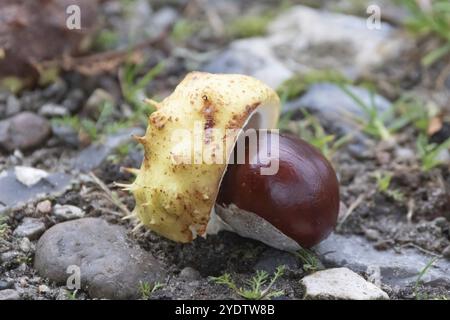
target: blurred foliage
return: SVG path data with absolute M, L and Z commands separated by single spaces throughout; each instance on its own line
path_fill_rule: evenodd
M 411 31 L 420 36 L 431 36 L 436 37 L 441 40 L 441 45 L 428 53 L 422 58 L 422 64 L 428 67 L 450 53 L 450 1 L 446 0 L 431 0 L 427 1 L 403 0 L 400 2 L 408 8 L 412 15 L 410 19 L 406 23 L 407 26 Z
M 340 71 L 333 70 L 314 70 L 304 74 L 297 74 L 283 82 L 277 89 L 277 93 L 282 99 L 286 101 L 291 100 L 301 95 L 306 92 L 311 85 L 324 82 L 351 84 L 349 83 L 353 82 L 339 72 Z
M 103 50 L 110 50 L 116 47 L 117 44 L 119 39 L 119 35 L 114 31 L 106 29 L 102 29 L 96 36 L 93 43 L 93 47 L 98 50 L 102 51 Z
M 440 158 L 440 154 L 445 150 L 450 148 L 450 138 L 449 138 L 440 144 L 430 143 L 428 138 L 425 134 L 421 133 L 418 137 L 416 141 L 416 147 L 421 164 L 421 169 L 426 172 L 442 164 L 442 160 Z
M 197 32 L 202 28 L 203 24 L 201 21 L 195 21 L 188 19 L 184 18 L 180 18 L 174 25 L 171 32 L 171 38 L 176 42 L 184 42 L 194 35 Z
M 280 118 L 279 127 L 282 130 L 288 131 L 292 132 L 311 144 L 321 151 L 321 152 L 327 159 L 331 160 L 337 151 L 351 140 L 351 135 L 345 135 L 339 138 L 334 135 L 326 133 L 318 118 L 308 113 L 306 110 L 302 110 L 304 115 L 303 119 L 296 121 L 292 121 L 293 112 L 289 112 L 285 114 Z
M 296 255 L 299 259 L 302 265 L 303 270 L 308 273 L 311 273 L 324 269 L 324 268 L 320 260 L 313 251 L 306 249 L 303 248 L 296 252 Z
M 142 73 L 147 69 L 146 64 L 139 64 L 129 63 L 125 64 L 122 70 L 121 84 L 122 94 L 125 100 L 133 109 L 135 119 L 140 120 L 144 119 L 146 124 L 147 117 L 154 111 L 154 107 L 143 101 L 146 97 L 145 89 L 154 78 L 163 71 L 165 63 L 161 62 L 146 72 Z
M 383 172 L 377 171 L 374 175 L 377 185 L 377 189 L 378 191 L 399 202 L 404 200 L 404 195 L 398 190 L 390 188 L 391 184 L 392 176 L 393 176 L 391 172 Z
M 260 15 L 253 15 L 241 16 L 233 21 L 228 25 L 227 30 L 228 35 L 232 38 L 247 38 L 251 37 L 262 36 L 266 33 L 267 27 L 274 17 L 274 13 L 265 13 Z

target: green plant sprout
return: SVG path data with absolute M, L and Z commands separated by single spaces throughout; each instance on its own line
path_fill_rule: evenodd
M 430 36 L 438 38 L 440 41 L 440 45 L 426 54 L 421 61 L 424 66 L 429 66 L 441 59 L 450 54 L 450 2 L 447 0 L 434 0 L 429 2 L 429 8 L 425 8 L 420 5 L 419 1 L 413 0 L 403 0 L 402 3 L 408 8 L 412 15 L 410 19 L 406 21 L 406 25 L 411 31 L 420 36 Z
M 450 138 L 449 138 L 440 144 L 430 143 L 428 138 L 425 134 L 421 133 L 418 137 L 416 141 L 416 147 L 421 164 L 421 169 L 426 172 L 442 164 L 442 162 L 439 158 L 439 155 L 446 149 L 450 149 Z
M 422 295 L 418 292 L 421 281 L 424 276 L 435 262 L 438 260 L 438 257 L 434 257 L 434 258 L 430 260 L 427 264 L 419 273 L 415 283 L 414 290 L 414 294 L 415 298 L 419 300 L 422 299 L 426 299 L 427 297 Z
M 68 300 L 76 300 L 76 297 L 78 290 L 71 291 L 67 290 L 65 290 L 65 294 Z
M 139 284 L 139 291 L 143 300 L 148 300 L 151 296 L 153 293 L 162 288 L 165 286 L 163 283 L 157 282 L 153 285 L 147 282 L 144 282 L 140 281 Z
M 438 112 L 438 108 L 433 105 L 428 105 L 424 104 L 414 97 L 409 95 L 402 95 L 394 104 L 395 108 L 401 116 L 402 118 L 407 119 L 413 124 L 415 128 L 421 132 L 426 133 L 428 129 L 431 120 Z
M 122 94 L 126 102 L 129 103 L 134 110 L 137 117 L 142 119 L 142 114 L 147 116 L 153 112 L 155 108 L 144 102 L 145 94 L 145 89 L 150 82 L 159 74 L 161 73 L 164 68 L 164 64 L 161 62 L 149 70 L 141 77 L 138 76 L 144 70 L 144 64 L 138 65 L 131 63 L 125 64 L 121 80 L 121 86 Z M 148 117 L 144 117 L 145 120 Z
M 331 134 L 327 134 L 317 117 L 310 114 L 305 110 L 303 110 L 304 118 L 298 121 L 291 121 L 291 119 L 293 112 L 287 113 L 281 117 L 278 127 L 282 130 L 292 131 L 304 140 L 308 142 L 320 150 L 323 155 L 328 159 L 331 160 L 337 151 L 351 140 L 352 136 L 348 134 L 336 139 L 336 136 Z
M 278 266 L 273 276 L 269 281 L 269 275 L 267 272 L 260 270 L 257 271 L 255 276 L 245 281 L 247 288 L 238 287 L 232 280 L 230 274 L 226 273 L 219 277 L 210 277 L 211 280 L 218 284 L 225 285 L 232 290 L 238 295 L 245 299 L 254 300 L 270 299 L 276 297 L 278 297 L 284 294 L 283 290 L 276 291 L 272 291 L 272 288 L 276 281 L 283 275 L 285 270 L 285 266 L 284 265 Z M 267 282 L 268 280 L 269 282 L 267 286 L 263 289 Z
M 310 250 L 303 248 L 296 252 L 297 257 L 299 258 L 302 265 L 303 270 L 308 273 L 312 273 L 317 271 L 323 269 L 323 265 L 322 264 L 316 255 Z
M 57 118 L 51 119 L 52 123 L 70 127 L 76 131 L 82 131 L 87 134 L 92 141 L 98 140 L 101 134 L 106 133 L 114 133 L 109 128 L 113 126 L 116 127 L 122 122 L 111 124 L 109 120 L 114 108 L 110 102 L 104 102 L 101 107 L 101 111 L 98 119 L 95 121 L 85 118 L 80 119 L 77 115 L 71 116 L 65 116 L 61 118 Z
M 375 93 L 373 89 L 369 89 L 370 97 L 369 105 L 359 97 L 353 93 L 351 89 L 347 86 L 339 83 L 339 86 L 356 104 L 364 113 L 365 117 L 354 117 L 353 120 L 362 127 L 362 131 L 375 138 L 387 141 L 392 139 L 393 134 L 403 128 L 411 122 L 409 115 L 402 115 L 396 119 L 392 119 L 393 117 L 396 105 L 395 103 L 388 110 L 381 112 L 378 109 L 375 103 Z
M 403 201 L 404 197 L 403 193 L 402 193 L 398 190 L 394 189 L 390 189 L 390 186 L 392 177 L 392 173 L 388 172 L 383 172 L 377 171 L 374 175 L 377 185 L 377 190 L 382 193 L 390 197 L 396 201 L 401 202 L 399 201 Z

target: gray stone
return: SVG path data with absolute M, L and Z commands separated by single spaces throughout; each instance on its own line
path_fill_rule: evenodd
M 31 250 L 32 244 L 29 238 L 25 237 L 21 239 L 19 243 L 19 247 L 22 252 L 27 253 Z
M 69 175 L 62 173 L 55 173 L 51 174 L 34 185 L 30 187 L 24 185 L 16 179 L 15 171 L 9 170 L 0 174 L 0 213 L 1 213 L 7 210 L 16 208 L 26 203 L 52 196 L 56 196 L 62 194 L 70 185 L 71 178 Z
M 305 289 L 305 298 L 310 299 L 328 299 L 351 300 L 374 300 L 389 299 L 388 295 L 382 290 L 373 284 L 367 281 L 356 273 L 346 268 L 335 268 L 316 272 L 303 278 L 301 282 Z
M 52 208 L 52 204 L 50 200 L 46 200 L 39 202 L 36 206 L 36 211 L 39 213 L 44 214 L 48 214 L 51 212 Z
M 315 248 L 316 253 L 318 254 L 325 265 L 331 267 L 346 267 L 356 272 L 364 273 L 370 270 L 379 269 L 380 279 L 382 283 L 395 287 L 403 287 L 415 284 L 419 274 L 430 261 L 433 257 L 425 254 L 415 249 L 403 248 L 398 252 L 390 250 L 377 251 L 370 242 L 363 238 L 358 236 L 347 236 L 336 234 L 332 234 Z M 450 262 L 443 259 L 440 259 L 433 264 L 421 278 L 424 285 L 445 287 L 450 288 Z
M 415 158 L 416 157 L 415 152 L 413 149 L 405 147 L 397 147 L 395 150 L 395 156 L 397 161 L 402 162 L 412 162 Z
M 299 267 L 299 263 L 298 258 L 293 255 L 293 254 L 288 252 L 270 248 L 264 252 L 256 263 L 254 267 L 255 270 L 261 270 L 265 271 L 269 273 L 274 273 L 278 266 L 284 265 L 288 269 L 293 270 L 297 270 Z
M 18 292 L 16 290 L 10 289 L 6 289 L 4 290 L 0 290 L 0 300 L 20 300 L 20 296 Z
M 60 78 L 58 78 L 49 85 L 43 90 L 42 94 L 45 99 L 59 100 L 63 97 L 67 90 L 67 85 L 65 81 Z
M 15 259 L 20 256 L 20 252 L 16 251 L 7 251 L 0 254 L 0 263 L 7 263 L 11 262 Z
M 163 7 L 153 14 L 151 20 L 153 24 L 155 31 L 156 34 L 163 32 L 165 30 L 171 25 L 176 22 L 176 21 L 178 17 L 178 11 L 171 7 Z
M 186 267 L 182 269 L 179 275 L 180 278 L 193 281 L 201 279 L 201 276 L 199 272 L 193 268 L 189 267 Z
M 13 95 L 9 95 L 6 102 L 6 116 L 8 117 L 17 114 L 21 109 L 20 101 Z
M 31 112 L 22 112 L 10 118 L 0 121 L 0 147 L 8 151 L 12 151 L 16 149 L 25 150 L 38 147 L 43 143 L 44 143 L 51 133 L 51 128 L 49 123 L 46 119 Z
M 46 229 L 46 227 L 44 223 L 38 219 L 34 218 L 24 218 L 21 224 L 14 230 L 13 234 L 18 237 L 25 237 L 31 240 L 35 240 L 35 239 L 39 238 Z
M 139 281 L 151 283 L 164 280 L 165 272 L 161 266 L 151 254 L 145 251 L 127 237 L 127 230 L 120 226 L 109 224 L 100 218 L 84 218 L 58 224 L 47 231 L 40 239 L 36 247 L 35 262 L 35 267 L 39 274 L 57 283 L 64 284 L 70 275 L 66 271 L 69 266 L 74 265 L 80 267 L 81 282 L 82 288 L 88 292 L 91 297 L 117 299 L 139 298 Z
M 227 50 L 211 60 L 202 70 L 214 73 L 237 73 L 250 75 L 266 83 L 274 88 L 278 86 L 284 81 L 292 76 L 293 72 L 288 69 L 283 63 L 278 60 L 266 39 L 261 38 L 253 38 L 249 39 L 245 39 L 232 42 Z
M 103 89 L 97 87 L 87 100 L 82 112 L 93 118 L 97 119 L 100 115 L 105 103 L 111 104 L 112 106 L 115 104 L 114 97 L 110 93 Z
M 100 143 L 96 143 L 91 145 L 82 151 L 74 160 L 73 165 L 75 169 L 85 172 L 91 171 L 93 169 L 99 166 L 106 158 L 109 155 L 119 146 L 125 143 L 130 141 L 133 135 L 141 135 L 145 132 L 140 128 L 133 128 L 124 130 L 114 135 L 109 136 L 105 138 L 105 140 Z
M 68 110 L 62 105 L 51 103 L 47 103 L 49 104 L 44 104 L 39 110 L 39 114 L 46 117 L 61 117 L 65 116 L 69 114 Z
M 53 215 L 59 220 L 69 220 L 76 219 L 84 217 L 85 213 L 84 212 L 81 208 L 71 205 L 64 205 L 56 204 L 53 209 Z
M 72 127 L 71 126 L 56 122 L 52 122 L 51 124 L 53 135 L 59 139 L 61 141 L 66 144 L 71 146 L 78 147 L 80 143 L 78 132 L 77 130 Z
M 10 279 L 8 280 L 0 280 L 0 290 L 9 289 L 11 289 L 14 285 L 14 281 Z
M 450 246 L 447 246 L 443 251 L 442 253 L 443 257 L 449 260 L 450 260 Z
M 83 91 L 81 89 L 77 88 L 72 90 L 67 94 L 65 99 L 63 100 L 62 104 L 69 112 L 73 113 L 77 111 L 81 106 L 85 96 Z

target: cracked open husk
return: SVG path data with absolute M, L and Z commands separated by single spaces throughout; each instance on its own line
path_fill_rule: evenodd
M 214 216 L 214 207 L 220 184 L 226 169 L 227 163 L 239 134 L 243 128 L 266 129 L 275 128 L 278 120 L 280 101 L 274 90 L 254 78 L 242 75 L 224 74 L 215 74 L 192 72 L 187 75 L 172 94 L 159 103 L 150 101 L 157 109 L 149 118 L 149 123 L 145 136 L 136 138 L 144 147 L 145 157 L 134 182 L 127 187 L 133 194 L 136 200 L 136 206 L 133 212 L 143 225 L 169 239 L 180 242 L 190 242 L 198 235 L 203 236 L 207 233 L 217 231 L 211 223 L 221 220 Z

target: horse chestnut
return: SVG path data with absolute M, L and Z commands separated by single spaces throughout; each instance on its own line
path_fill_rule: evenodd
M 268 166 L 260 160 L 264 157 L 259 147 L 257 153 L 249 154 L 248 142 L 246 146 L 246 160 L 244 164 L 229 164 L 225 175 L 222 181 L 216 204 L 223 208 L 233 205 L 246 212 L 251 212 L 264 219 L 286 236 L 298 243 L 302 247 L 311 247 L 323 240 L 330 234 L 336 225 L 339 209 L 339 186 L 335 171 L 327 159 L 315 148 L 303 140 L 288 135 L 279 135 L 279 165 L 278 172 L 273 175 L 260 175 L 261 166 Z M 275 132 L 265 135 L 259 135 L 258 139 L 268 139 L 262 143 L 269 143 Z

